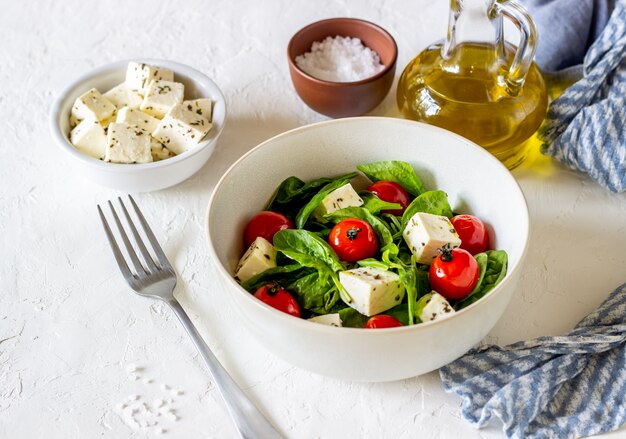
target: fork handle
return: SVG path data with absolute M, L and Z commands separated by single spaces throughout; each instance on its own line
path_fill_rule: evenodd
M 240 434 L 243 439 L 255 439 L 260 438 L 265 439 L 282 438 L 282 437 L 235 383 L 204 341 L 178 301 L 174 298 L 167 302 L 181 322 L 202 356 L 219 390 Z

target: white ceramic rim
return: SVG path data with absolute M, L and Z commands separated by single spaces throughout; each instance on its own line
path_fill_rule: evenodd
M 84 74 L 73 81 L 62 91 L 53 104 L 49 122 L 52 135 L 61 149 L 87 166 L 115 173 L 130 173 L 140 170 L 168 167 L 199 154 L 202 150 L 217 142 L 223 130 L 227 120 L 227 114 L 226 101 L 222 92 L 218 85 L 206 75 L 191 67 L 180 63 L 165 60 L 148 58 L 138 58 L 118 61 L 98 67 Z M 176 74 L 178 72 L 188 77 L 195 82 L 200 78 L 214 86 L 218 99 L 224 107 L 224 121 L 217 127 L 217 131 L 211 139 L 201 142 L 191 150 L 167 159 L 154 162 L 133 164 L 109 163 L 89 156 L 81 152 L 71 144 L 59 125 L 61 106 L 69 94 L 82 84 L 103 74 L 126 67 L 132 61 L 167 68 Z
M 366 333 L 372 336 L 381 333 L 414 331 L 421 327 L 444 324 L 450 319 L 453 319 L 476 308 L 483 307 L 502 291 L 504 286 L 508 284 L 516 272 L 521 270 L 527 253 L 530 229 L 528 206 L 524 195 L 519 185 L 508 169 L 496 158 L 484 149 L 465 138 L 457 134 L 435 126 L 410 120 L 385 117 L 352 117 L 319 122 L 299 127 L 282 133 L 266 140 L 250 150 L 234 162 L 225 172 L 214 187 L 209 201 L 205 218 L 205 232 L 210 254 L 217 269 L 231 284 L 235 286 L 239 294 L 243 294 L 264 312 L 272 313 L 277 319 L 287 319 L 284 324 L 305 325 L 307 329 L 330 334 L 340 331 L 361 334 Z M 242 161 L 266 144 L 278 138 L 296 133 L 309 131 L 324 125 L 354 123 L 352 122 L 365 120 L 373 122 L 381 121 L 388 122 L 393 121 L 400 124 L 418 124 L 427 129 L 441 132 L 450 137 L 454 137 L 473 148 L 496 166 L 504 169 L 517 191 L 511 196 L 517 196 L 524 208 L 526 214 L 522 220 L 524 227 L 519 230 L 524 233 L 524 246 L 519 259 L 512 271 L 508 266 L 506 276 L 499 284 L 484 297 L 467 307 L 444 319 L 399 327 L 389 328 L 381 328 L 367 332 L 362 328 L 343 327 L 339 328 L 310 321 L 289 315 L 272 307 L 257 299 L 240 285 L 219 261 L 219 258 L 211 242 L 209 224 L 211 209 L 217 192 L 230 172 Z

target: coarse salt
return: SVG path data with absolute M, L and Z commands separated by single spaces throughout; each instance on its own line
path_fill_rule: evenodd
M 379 56 L 375 51 L 363 45 L 360 39 L 356 38 L 336 36 L 327 38 L 320 42 L 313 42 L 311 51 L 299 56 L 295 60 L 298 67 L 306 73 L 318 79 L 335 82 L 352 82 L 361 80 L 375 75 L 384 69 Z

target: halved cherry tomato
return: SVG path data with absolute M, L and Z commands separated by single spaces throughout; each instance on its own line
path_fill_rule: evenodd
M 380 314 L 370 318 L 365 325 L 365 328 L 370 329 L 388 328 L 397 327 L 403 326 L 403 324 L 395 318 L 389 315 L 384 314 Z
M 458 248 L 451 249 L 447 243 L 440 251 L 440 253 L 430 266 L 429 273 L 429 279 L 431 288 L 449 300 L 461 299 L 466 297 L 474 288 L 478 280 L 480 273 L 480 269 L 474 257 L 466 250 Z
M 280 213 L 269 211 L 261 211 L 250 220 L 247 225 L 244 232 L 244 240 L 246 247 L 249 247 L 256 238 L 260 236 L 272 243 L 272 239 L 275 233 L 284 229 L 294 229 L 294 224 L 290 219 Z
M 342 261 L 354 262 L 374 256 L 378 249 L 378 241 L 375 232 L 368 222 L 360 219 L 350 218 L 341 221 L 333 227 L 328 237 L 328 242 Z
M 452 217 L 451 222 L 459 236 L 462 242 L 460 248 L 465 249 L 473 255 L 483 252 L 489 247 L 489 237 L 484 223 L 478 218 L 471 215 L 464 214 Z
M 402 215 L 404 211 L 411 201 L 407 191 L 399 184 L 391 181 L 381 180 L 374 183 L 367 188 L 368 191 L 373 193 L 382 200 L 393 203 L 397 203 L 401 205 L 403 209 L 395 210 L 383 210 L 382 213 L 390 213 L 398 216 Z
M 291 294 L 286 290 L 275 284 L 268 284 L 258 288 L 254 294 L 254 296 L 270 306 L 274 308 L 296 317 L 300 317 L 300 310 L 298 304 Z

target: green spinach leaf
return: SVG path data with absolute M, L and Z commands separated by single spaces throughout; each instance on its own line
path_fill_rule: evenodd
M 383 161 L 357 166 L 357 169 L 364 173 L 368 178 L 374 182 L 380 180 L 388 180 L 400 184 L 406 191 L 415 196 L 419 195 L 425 191 L 421 181 L 410 164 L 403 161 Z
M 369 317 L 361 314 L 353 308 L 348 307 L 339 311 L 339 314 L 343 327 L 347 327 L 364 328 L 365 324 L 366 324 Z
M 336 254 L 328 244 L 316 234 L 307 230 L 297 229 L 287 229 L 277 232 L 274 236 L 273 241 L 276 249 L 305 267 L 314 268 L 318 272 L 320 282 L 325 283 L 330 278 L 339 291 L 341 298 L 348 304 L 352 302 L 352 298 L 339 281 L 337 272 L 342 271 L 344 267 Z
M 301 276 L 307 272 L 306 268 L 297 263 L 284 266 L 273 267 L 266 270 L 247 280 L 241 284 L 243 288 L 250 292 L 253 292 L 260 287 L 268 283 L 276 282 L 284 286 L 293 280 Z
M 425 192 L 414 199 L 404 212 L 402 219 L 403 224 L 407 224 L 412 216 L 419 212 L 423 212 L 436 215 L 445 216 L 449 218 L 453 216 L 451 207 L 450 206 L 445 192 L 440 190 Z
M 363 207 L 370 211 L 373 214 L 377 214 L 383 210 L 398 210 L 402 208 L 401 204 L 388 202 L 381 199 L 374 194 L 366 191 L 363 191 L 358 194 L 364 201 Z
M 305 276 L 299 278 L 295 280 L 287 286 L 288 290 L 293 293 L 301 308 L 309 310 L 317 314 L 329 314 L 339 298 L 338 290 L 329 278 L 325 283 L 320 280 L 318 272 L 313 272 Z

